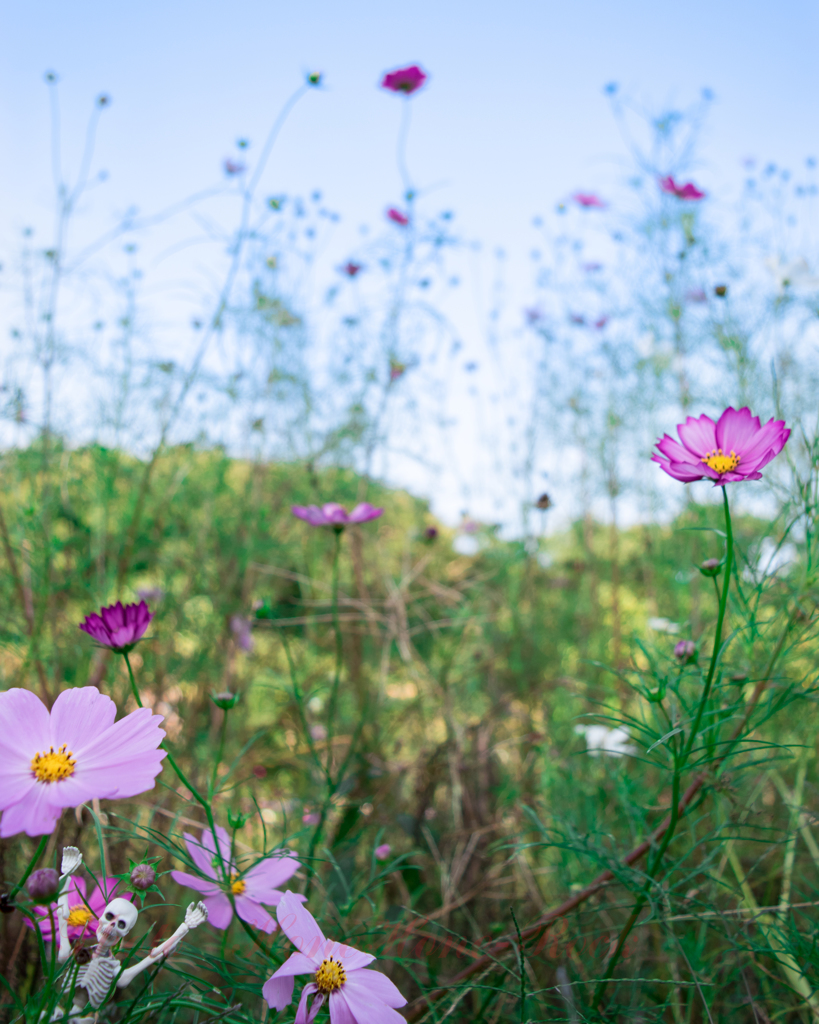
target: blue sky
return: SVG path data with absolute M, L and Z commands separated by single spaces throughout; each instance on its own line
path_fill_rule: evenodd
M 430 204 L 454 210 L 464 233 L 524 257 L 532 244 L 531 219 L 578 188 L 614 191 L 625 172 L 625 150 L 601 88 L 611 80 L 651 111 L 692 102 L 706 86 L 716 97 L 702 135 L 697 180 L 717 197 L 741 179 L 741 160 L 750 156 L 794 167 L 819 149 L 817 129 L 819 6 L 808 2 L 690 2 L 673 5 L 644 2 L 428 0 L 400 4 L 354 0 L 191 2 L 32 1 L 4 5 L 0 14 L 0 190 L 0 252 L 9 259 L 24 224 L 47 225 L 51 198 L 47 92 L 41 77 L 48 68 L 60 74 L 66 167 L 76 167 L 91 101 L 102 91 L 113 99 L 100 128 L 96 165 L 111 175 L 87 203 L 87 231 L 102 229 L 132 203 L 149 212 L 221 180 L 221 164 L 240 136 L 260 145 L 277 111 L 308 70 L 322 70 L 325 87 L 305 97 L 283 132 L 263 182 L 263 191 L 306 194 L 316 187 L 343 217 L 328 267 L 355 243 L 359 225 L 380 223 L 385 206 L 401 197 L 394 152 L 401 100 L 376 88 L 383 70 L 418 60 L 431 75 L 427 87 L 414 98 L 408 161 L 416 181 L 435 188 Z

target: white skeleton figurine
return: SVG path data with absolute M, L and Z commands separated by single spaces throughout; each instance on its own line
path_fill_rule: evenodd
M 78 967 L 75 982 L 76 995 L 69 1016 L 69 1024 L 95 1024 L 97 1015 L 80 1015 L 84 1009 L 97 1010 L 115 983 L 117 988 L 124 988 L 138 975 L 172 953 L 189 931 L 205 921 L 209 913 L 202 902 L 189 904 L 184 921 L 171 936 L 156 947 L 144 959 L 125 969 L 112 954 L 113 947 L 132 930 L 138 918 L 138 911 L 134 904 L 124 898 L 115 898 L 107 904 L 102 914 L 96 934 L 97 944 L 93 949 L 90 961 Z M 60 880 L 63 891 L 59 899 L 57 913 L 59 932 L 58 961 L 63 964 L 70 956 L 72 951 L 68 935 L 68 884 L 70 877 L 82 864 L 82 855 L 76 847 L 64 847 L 61 867 L 62 873 Z M 82 988 L 87 993 L 87 1006 L 80 1002 Z M 65 1016 L 59 1009 L 51 1019 L 59 1019 Z

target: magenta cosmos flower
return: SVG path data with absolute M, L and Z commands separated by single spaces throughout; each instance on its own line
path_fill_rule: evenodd
M 706 193 L 700 190 L 691 182 L 683 184 L 677 183 L 671 175 L 659 179 L 660 188 L 666 193 L 675 195 L 678 198 L 685 200 L 699 200 L 705 198 Z
M 103 881 L 101 885 L 95 887 L 90 897 L 86 898 L 86 884 L 83 878 L 71 875 L 67 889 L 69 912 L 67 924 L 69 939 L 82 939 L 90 936 L 94 936 L 99 925 L 99 919 L 106 905 L 116 896 L 131 900 L 132 894 L 128 892 L 117 892 L 119 880 L 110 878 Z M 39 918 L 36 926 L 40 931 L 44 941 L 49 942 L 53 940 L 52 923 L 48 907 L 38 905 L 34 908 Z M 57 925 L 56 911 L 58 905 L 55 901 L 50 906 L 53 916 L 55 929 Z M 35 927 L 29 919 L 25 919 L 25 924 L 31 928 Z
M 277 917 L 283 931 L 297 949 L 263 986 L 263 995 L 271 1008 L 281 1010 L 292 1001 L 295 975 L 314 974 L 314 980 L 306 984 L 302 992 L 294 1024 L 310 1024 L 325 1001 L 329 1001 L 330 1024 L 405 1024 L 405 1019 L 394 1008 L 406 1005 L 406 1001 L 394 984 L 381 972 L 363 969 L 375 960 L 375 956 L 325 938 L 314 918 L 298 901 L 298 897 L 288 891 L 277 906 Z M 316 997 L 308 1014 L 307 1001 L 311 995 Z
M 400 226 L 404 227 L 408 226 L 410 222 L 408 216 L 398 209 L 394 207 L 389 207 L 386 213 L 387 218 Z
M 218 929 L 226 929 L 233 917 L 233 907 L 227 893 L 233 894 L 237 914 L 245 922 L 269 934 L 276 929 L 276 922 L 261 904 L 276 906 L 284 895 L 277 887 L 289 880 L 299 867 L 299 860 L 287 850 L 277 851 L 261 860 L 246 872 L 239 872 L 231 855 L 231 838 L 224 828 L 217 826 L 218 852 L 212 831 L 204 828 L 200 842 L 186 832 L 184 836 L 189 854 L 202 877 L 175 870 L 170 873 L 174 880 L 203 894 L 208 913 L 208 922 Z M 307 898 L 297 895 L 296 900 Z
M 728 407 L 715 424 L 706 414 L 697 418 L 689 417 L 677 429 L 681 444 L 666 434 L 657 444 L 660 454 L 652 454 L 652 460 L 658 463 L 664 471 L 676 479 L 685 483 L 711 478 L 716 486 L 749 479 L 756 480 L 761 478 L 760 470 L 782 450 L 790 434 L 784 422 L 772 419 L 762 426 L 758 417 L 753 416 L 747 407 L 738 410 Z
M 393 92 L 409 95 L 421 88 L 426 81 L 428 76 L 419 65 L 411 65 L 385 74 L 381 82 L 381 87 Z
M 78 626 L 100 644 L 120 653 L 129 651 L 144 634 L 153 616 L 144 600 L 138 603 L 124 605 L 120 602 L 108 607 L 102 607 L 100 615 L 92 613 Z
M 377 508 L 366 502 L 359 504 L 348 514 L 341 504 L 333 503 L 327 503 L 320 507 L 314 505 L 306 506 L 292 506 L 292 514 L 314 526 L 329 526 L 342 529 L 347 525 L 367 522 L 382 516 L 384 508 Z
M 66 690 L 59 694 L 51 711 L 32 692 L 15 687 L 0 694 L 0 810 L 4 811 L 0 823 L 0 838 L 23 832 L 31 836 L 51 833 L 63 808 L 77 806 L 91 800 L 131 797 L 153 788 L 166 751 L 157 749 L 166 735 L 159 725 L 163 718 L 146 708 L 138 709 L 116 722 L 115 702 L 91 686 Z
M 584 208 L 594 208 L 605 209 L 608 204 L 595 194 L 591 193 L 577 192 L 571 197 L 577 204 Z

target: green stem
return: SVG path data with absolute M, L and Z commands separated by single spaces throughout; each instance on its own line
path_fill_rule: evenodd
M 332 573 L 332 613 L 335 638 L 335 665 L 334 676 L 328 710 L 327 739 L 328 750 L 327 755 L 327 773 L 329 778 L 332 770 L 332 743 L 336 712 L 337 699 L 341 673 L 343 653 L 343 643 L 340 625 L 338 607 L 339 564 L 342 530 L 336 529 Z
M 142 708 L 143 706 L 137 686 L 127 650 L 123 650 L 122 653 L 128 670 L 132 692 L 138 707 Z
M 22 878 L 12 889 L 9 898 L 13 899 L 18 892 L 22 889 L 35 867 L 47 844 L 49 836 L 43 834 L 33 856 L 30 861 Z
M 222 708 L 223 716 L 220 731 L 220 740 L 209 788 L 209 798 L 212 799 L 216 792 L 216 786 L 218 770 L 221 763 L 226 739 L 228 715 L 228 708 Z
M 596 987 L 592 1006 L 596 1012 L 599 1008 L 608 984 L 624 949 L 627 939 L 648 899 L 652 883 L 661 866 L 662 860 L 674 836 L 679 818 L 679 801 L 681 776 L 689 757 L 698 734 L 715 675 L 721 649 L 722 636 L 733 563 L 733 534 L 727 493 L 723 485 L 723 503 L 726 527 L 726 551 L 725 572 L 722 590 L 719 597 L 718 615 L 712 653 L 704 687 L 688 739 L 679 755 L 675 754 L 670 817 L 669 824 L 653 859 L 647 868 L 644 886 L 627 921 L 620 933 L 615 949 L 610 958 L 605 974 Z

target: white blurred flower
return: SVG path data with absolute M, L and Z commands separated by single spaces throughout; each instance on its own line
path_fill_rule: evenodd
M 819 276 L 813 275 L 806 260 L 802 258 L 786 263 L 778 256 L 768 258 L 765 262 L 767 268 L 774 278 L 778 290 L 783 293 L 787 289 L 794 291 L 819 291 Z
M 629 741 L 630 737 L 628 730 L 624 728 L 610 728 L 600 725 L 586 725 L 580 724 L 575 726 L 574 732 L 585 737 L 587 748 L 587 752 L 593 756 L 598 756 L 602 753 L 615 757 L 636 754 L 637 750 Z
M 652 617 L 647 620 L 648 627 L 654 631 L 673 635 L 679 633 L 680 629 L 680 625 L 662 617 Z

